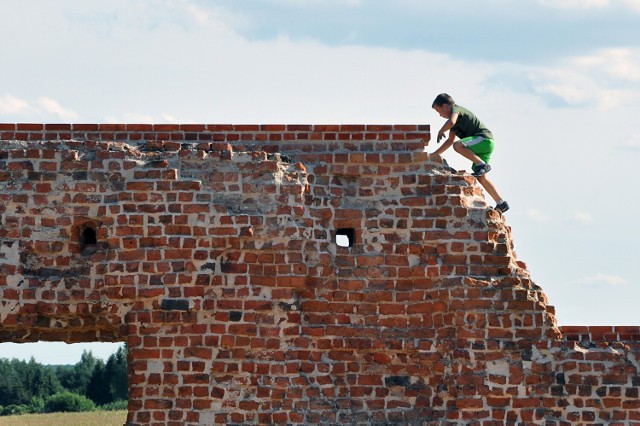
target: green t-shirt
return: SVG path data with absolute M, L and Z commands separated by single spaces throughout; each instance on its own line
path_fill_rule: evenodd
M 451 129 L 456 135 L 460 139 L 473 136 L 482 136 L 488 139 L 493 139 L 493 136 L 491 132 L 472 112 L 465 108 L 456 104 L 451 108 L 451 113 L 457 113 L 459 114 L 455 125 Z

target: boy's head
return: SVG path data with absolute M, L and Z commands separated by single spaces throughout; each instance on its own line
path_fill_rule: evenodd
M 432 104 L 432 108 L 438 112 L 441 117 L 445 118 L 449 118 L 451 114 L 451 109 L 455 103 L 454 99 L 449 95 L 445 93 L 440 93 L 435 99 Z

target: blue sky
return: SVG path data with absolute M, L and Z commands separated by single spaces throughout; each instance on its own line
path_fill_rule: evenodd
M 491 177 L 512 207 L 506 218 L 512 229 L 518 258 L 526 262 L 535 282 L 542 287 L 556 309 L 560 325 L 639 325 L 640 280 L 637 276 L 640 200 L 636 193 L 640 143 L 640 0 L 453 0 L 449 1 L 409 0 L 144 0 L 128 1 L 30 0 L 1 3 L 0 122 L 151 123 L 428 123 L 435 134 L 444 121 L 429 107 L 436 94 L 446 92 L 479 115 L 497 137 Z M 40 351 L 56 357 L 71 352 L 67 345 L 46 346 L 46 350 L 0 345 L 0 356 L 29 356 Z M 455 168 L 469 170 L 467 162 L 451 151 L 444 155 Z M 434 140 L 427 150 L 437 149 Z

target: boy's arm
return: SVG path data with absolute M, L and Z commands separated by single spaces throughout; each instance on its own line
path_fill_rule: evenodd
M 456 124 L 458 117 L 459 113 L 452 113 L 449 119 L 445 122 L 440 130 L 439 130 L 437 138 L 437 142 L 441 142 L 439 141 L 444 137 L 444 133 L 448 131 Z
M 447 139 L 437 150 L 432 153 L 438 156 L 445 152 L 453 143 L 456 136 L 454 131 L 450 131 Z

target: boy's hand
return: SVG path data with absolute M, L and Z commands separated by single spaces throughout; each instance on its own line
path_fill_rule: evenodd
M 434 152 L 429 154 L 429 159 L 434 162 L 438 163 L 442 163 L 442 156 Z
M 438 134 L 437 138 L 437 142 L 440 143 L 441 139 L 445 137 L 445 132 L 441 131 L 439 131 Z

